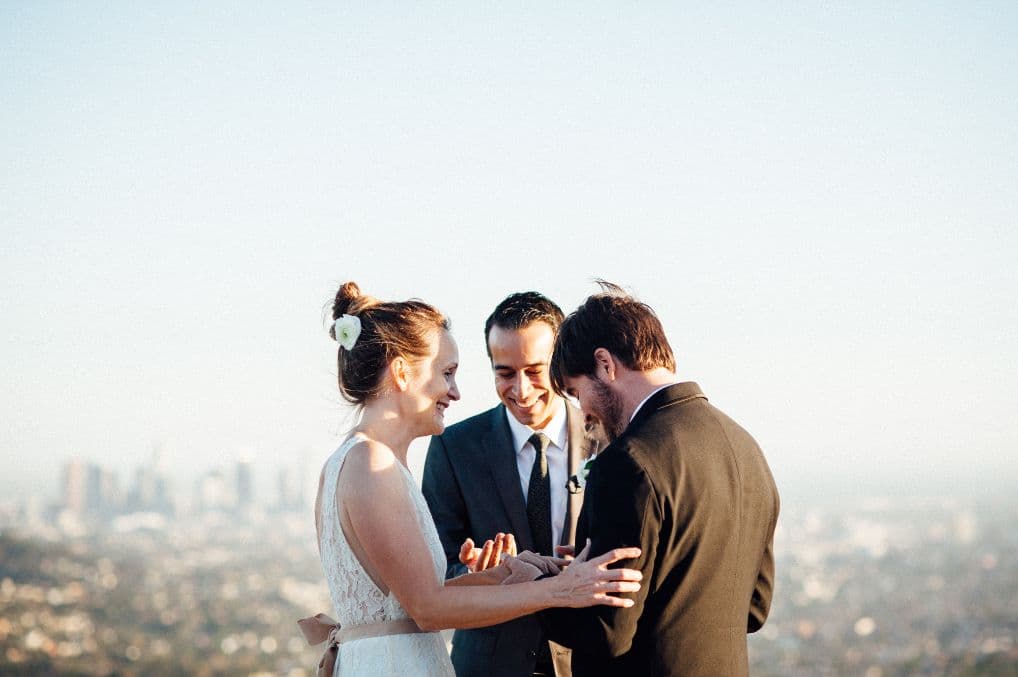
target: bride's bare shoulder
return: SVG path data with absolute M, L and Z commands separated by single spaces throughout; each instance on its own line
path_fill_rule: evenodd
M 344 464 L 351 474 L 363 478 L 377 474 L 393 468 L 399 462 L 391 448 L 379 441 L 364 437 L 360 437 L 349 449 Z
M 363 437 L 351 447 L 347 454 L 337 490 L 344 495 L 343 503 L 351 510 L 356 512 L 363 518 L 362 510 L 375 510 L 379 504 L 392 505 L 402 502 L 407 499 L 407 491 L 398 460 L 392 449 L 383 443 Z

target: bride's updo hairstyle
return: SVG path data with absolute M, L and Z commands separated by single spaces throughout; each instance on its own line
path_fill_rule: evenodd
M 354 316 L 360 320 L 360 332 L 351 348 L 338 347 L 337 367 L 339 389 L 345 400 L 360 406 L 381 391 L 382 377 L 390 362 L 397 357 L 402 357 L 412 364 L 427 355 L 429 333 L 436 329 L 449 330 L 449 320 L 433 306 L 418 300 L 398 302 L 382 302 L 371 296 L 363 295 L 355 282 L 347 281 L 337 291 L 332 310 L 333 321 L 347 315 Z M 328 330 L 331 337 L 337 340 L 335 324 Z

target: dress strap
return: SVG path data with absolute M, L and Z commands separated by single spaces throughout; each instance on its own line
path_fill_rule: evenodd
M 338 655 L 339 644 L 359 639 L 402 634 L 413 634 L 423 632 L 411 618 L 406 618 L 341 628 L 339 623 L 321 613 L 296 621 L 310 646 L 327 642 L 325 650 L 318 665 L 317 677 L 332 677 Z

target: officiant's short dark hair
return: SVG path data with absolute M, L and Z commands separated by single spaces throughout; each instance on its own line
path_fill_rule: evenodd
M 382 376 L 391 361 L 400 356 L 412 363 L 426 356 L 430 347 L 430 333 L 436 329 L 450 330 L 450 323 L 447 317 L 431 305 L 416 299 L 398 302 L 384 302 L 363 293 L 355 282 L 350 281 L 343 284 L 337 292 L 332 307 L 333 321 L 345 315 L 356 316 L 360 321 L 360 333 L 350 351 L 340 345 L 337 356 L 337 366 L 339 390 L 343 397 L 352 404 L 363 405 L 369 398 L 379 394 L 382 388 Z M 331 338 L 337 339 L 334 326 L 329 331 Z
M 627 293 L 620 286 L 598 279 L 602 292 L 591 296 L 575 311 L 565 318 L 559 329 L 551 362 L 550 376 L 554 389 L 561 394 L 564 390 L 566 377 L 587 376 L 593 378 L 596 370 L 594 351 L 598 348 L 605 348 L 630 370 L 645 371 L 660 367 L 675 371 L 674 355 L 659 319 L 651 308 Z
M 491 352 L 488 340 L 491 329 L 496 326 L 506 329 L 517 330 L 526 327 L 535 322 L 542 321 L 548 324 L 553 332 L 557 331 L 563 320 L 564 316 L 563 312 L 558 305 L 543 295 L 535 291 L 513 293 L 507 297 L 500 303 L 486 320 L 484 331 L 485 345 L 490 360 Z

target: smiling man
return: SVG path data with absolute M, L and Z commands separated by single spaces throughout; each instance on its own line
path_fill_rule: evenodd
M 479 565 L 461 547 L 468 538 L 479 545 L 501 533 L 514 535 L 518 548 L 553 555 L 553 546 L 572 544 L 582 494 L 568 492 L 567 480 L 596 448 L 596 442 L 585 434 L 583 415 L 554 392 L 548 375 L 556 334 L 564 316 L 558 306 L 536 291 L 511 294 L 499 304 L 486 321 L 484 334 L 500 405 L 448 428 L 443 434 L 432 438 L 424 469 L 423 488 L 447 556 L 449 578 Z M 452 658 L 458 677 L 492 676 L 569 675 L 569 650 L 547 643 L 537 620 L 532 616 L 487 628 L 457 631 L 454 636 Z

